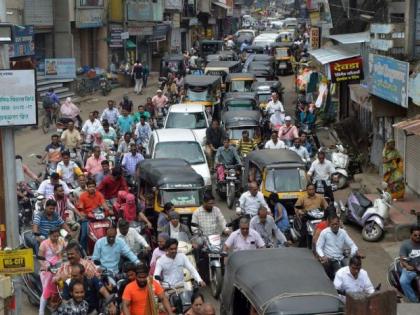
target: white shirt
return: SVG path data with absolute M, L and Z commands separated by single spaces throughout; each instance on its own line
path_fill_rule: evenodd
M 93 140 L 93 135 L 98 132 L 99 132 L 102 126 L 101 125 L 100 121 L 97 119 L 96 119 L 92 122 L 89 118 L 84 124 L 81 131 L 85 134 L 87 143 L 91 143 Z
M 54 194 L 54 185 L 51 184 L 51 180 L 49 179 L 45 179 L 40 185 L 37 191 L 37 193 L 42 195 L 47 198 Z M 59 182 L 60 185 L 62 185 L 64 192 L 67 196 L 70 192 L 70 190 L 67 185 L 64 181 L 60 179 Z
M 335 168 L 332 162 L 326 159 L 325 158 L 324 163 L 321 164 L 317 158 L 316 160 L 312 162 L 311 166 L 308 172 L 309 177 L 310 176 L 314 175 L 314 179 L 315 181 L 320 180 L 328 181 L 329 180 L 331 175 L 336 172 Z
M 170 234 L 171 238 L 177 239 L 178 240 L 180 229 L 181 224 L 177 224 L 179 225 L 176 227 L 173 226 L 173 224 L 169 224 L 170 230 Z
M 186 268 L 192 275 L 196 282 L 201 282 L 202 280 L 198 272 L 184 253 L 177 253 L 174 259 L 170 258 L 166 255 L 162 256 L 157 260 L 156 267 L 154 272 L 154 276 L 158 275 L 162 277 L 163 281 L 167 282 L 172 286 L 184 282 L 184 268 Z
M 111 111 L 109 108 L 107 108 L 105 109 L 102 114 L 100 118 L 101 122 L 102 121 L 106 119 L 107 120 L 109 124 L 114 125 L 117 123 L 118 118 L 120 114 L 117 108 L 113 107 Z
M 70 160 L 68 165 L 66 166 L 63 161 L 59 162 L 57 165 L 57 170 L 56 168 L 57 173 L 59 173 L 64 182 L 69 183 L 74 183 L 75 179 L 74 176 L 75 174 L 74 169 L 79 167 L 74 161 Z
M 260 206 L 264 206 L 269 212 L 271 212 L 269 206 L 268 206 L 262 193 L 259 191 L 255 197 L 251 195 L 252 194 L 248 191 L 242 194 L 239 200 L 240 204 L 240 207 L 245 210 L 246 214 L 250 214 L 252 216 L 256 215 Z
M 267 105 L 266 110 L 269 115 L 273 114 L 275 111 L 276 110 L 281 110 L 279 111 L 284 112 L 284 108 L 282 103 L 278 100 L 275 102 L 274 103 L 272 99 Z
M 281 140 L 279 139 L 276 144 L 275 142 L 274 144 L 273 140 L 271 140 L 267 141 L 264 147 L 266 149 L 285 149 L 286 147 L 285 143 Z
M 320 234 L 316 244 L 316 250 L 317 254 L 321 257 L 325 256 L 329 258 L 340 260 L 344 259 L 343 253 L 344 249 L 349 247 L 351 251 L 350 256 L 352 256 L 357 252 L 358 248 L 356 245 L 344 229 L 340 228 L 337 234 L 333 233 L 330 227 L 326 227 Z
M 310 157 L 308 152 L 306 148 L 303 146 L 301 144 L 299 148 L 296 148 L 294 145 L 290 147 L 289 150 L 296 152 L 302 159 L 305 162 L 310 161 Z
M 375 290 L 367 273 L 364 269 L 361 269 L 356 280 L 352 274 L 351 274 L 349 266 L 347 266 L 339 269 L 336 273 L 334 280 L 334 285 L 337 290 L 343 291 L 347 293 L 351 292 L 364 293 L 371 294 L 375 292 Z
M 134 228 L 130 227 L 126 235 L 124 236 L 123 236 L 118 229 L 117 233 L 117 237 L 118 237 L 124 240 L 133 252 L 137 254 L 140 251 L 141 247 L 147 248 L 151 248 L 147 242 L 142 235 L 139 234 Z

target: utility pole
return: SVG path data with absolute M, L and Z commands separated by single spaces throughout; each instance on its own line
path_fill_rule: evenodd
M 5 205 L 0 205 L 5 211 L 6 221 L 7 247 L 14 249 L 18 248 L 19 244 L 18 208 L 17 206 L 16 187 L 15 145 L 14 140 L 14 132 L 13 127 L 6 127 L 4 128 L 0 128 L 1 137 L 2 153 L 1 160 L 2 158 L 3 176 L 3 190 L 0 194 L 4 194 Z M 22 299 L 22 286 L 20 276 L 13 277 L 13 282 L 15 303 L 15 309 L 9 313 L 15 315 L 21 315 Z M 8 44 L 0 44 L 0 69 L 9 69 L 9 61 Z M 0 22 L 6 23 L 6 0 L 0 0 Z

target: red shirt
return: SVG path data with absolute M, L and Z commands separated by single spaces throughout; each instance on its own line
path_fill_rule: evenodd
M 105 201 L 104 197 L 103 196 L 99 191 L 95 191 L 95 195 L 90 195 L 88 191 L 81 193 L 79 200 L 79 207 L 83 213 L 87 215 L 93 211 L 95 209 L 103 205 Z
M 112 199 L 113 198 L 117 198 L 119 190 L 120 191 L 128 191 L 128 186 L 125 179 L 121 176 L 119 179 L 115 179 L 112 175 L 108 175 L 104 177 L 104 178 L 101 182 L 97 188 L 97 190 L 101 192 L 106 200 Z

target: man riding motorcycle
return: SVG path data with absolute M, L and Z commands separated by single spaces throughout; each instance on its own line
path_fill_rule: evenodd
M 225 169 L 227 165 L 243 165 L 235 147 L 230 145 L 228 137 L 223 140 L 223 146 L 218 148 L 216 153 L 215 160 L 217 179 L 219 181 L 224 181 L 225 177 Z
M 187 225 L 182 224 L 179 222 L 180 216 L 176 211 L 173 211 L 169 213 L 169 222 L 163 227 L 162 232 L 168 234 L 170 238 L 172 238 L 176 239 L 180 241 L 179 237 L 180 233 L 185 233 L 189 240 L 191 240 L 191 234 L 189 229 Z
M 279 243 L 288 246 L 287 240 L 285 236 L 278 228 L 272 216 L 268 215 L 267 209 L 262 205 L 258 210 L 257 215 L 252 218 L 250 222 L 250 228 L 258 232 L 264 241 L 266 247 L 278 247 Z
M 410 239 L 403 242 L 400 248 L 400 262 L 402 269 L 400 280 L 400 284 L 405 296 L 407 297 L 410 302 L 414 303 L 418 303 L 420 294 L 414 291 L 412 285 L 412 281 L 417 278 L 417 288 L 420 288 L 420 280 L 418 277 L 419 273 L 420 259 L 420 226 L 413 226 L 410 231 L 411 233 Z
M 41 162 L 47 164 L 47 174 L 48 172 L 49 167 L 50 168 L 55 170 L 57 165 L 62 159 L 62 153 L 64 150 L 64 145 L 60 144 L 58 135 L 52 135 L 51 138 L 51 143 L 46 146 L 44 155 L 42 158 Z
M 257 215 L 258 210 L 262 206 L 266 208 L 269 214 L 271 211 L 262 193 L 258 190 L 258 186 L 256 182 L 252 182 L 248 184 L 248 191 L 244 192 L 239 199 L 240 207 L 247 215 L 253 216 Z
M 247 130 L 243 130 L 242 133 L 242 139 L 240 139 L 237 150 L 239 154 L 243 157 L 247 156 L 250 152 L 256 149 L 258 149 L 257 143 L 254 142 L 254 139 L 252 139 L 249 137 L 249 133 Z
M 65 150 L 62 154 L 62 161 L 58 163 L 57 168 L 57 172 L 65 183 L 71 187 L 75 187 L 75 176 L 79 176 L 83 174 L 83 173 L 80 168 L 74 161 L 70 160 L 70 152 L 66 151 Z
M 333 163 L 325 158 L 325 152 L 320 151 L 318 154 L 318 159 L 312 162 L 311 166 L 307 174 L 311 181 L 316 185 L 318 181 L 322 182 L 324 189 L 324 196 L 329 198 L 332 203 L 334 201 L 334 197 L 331 185 L 331 177 L 336 171 Z

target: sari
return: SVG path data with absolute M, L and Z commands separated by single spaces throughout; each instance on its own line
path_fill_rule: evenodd
M 383 159 L 387 161 L 383 163 L 383 178 L 387 185 L 387 189 L 392 196 L 393 199 L 403 199 L 405 194 L 404 171 L 404 167 L 402 159 L 399 153 L 396 149 L 388 149 L 389 140 L 386 145 L 383 151 Z

